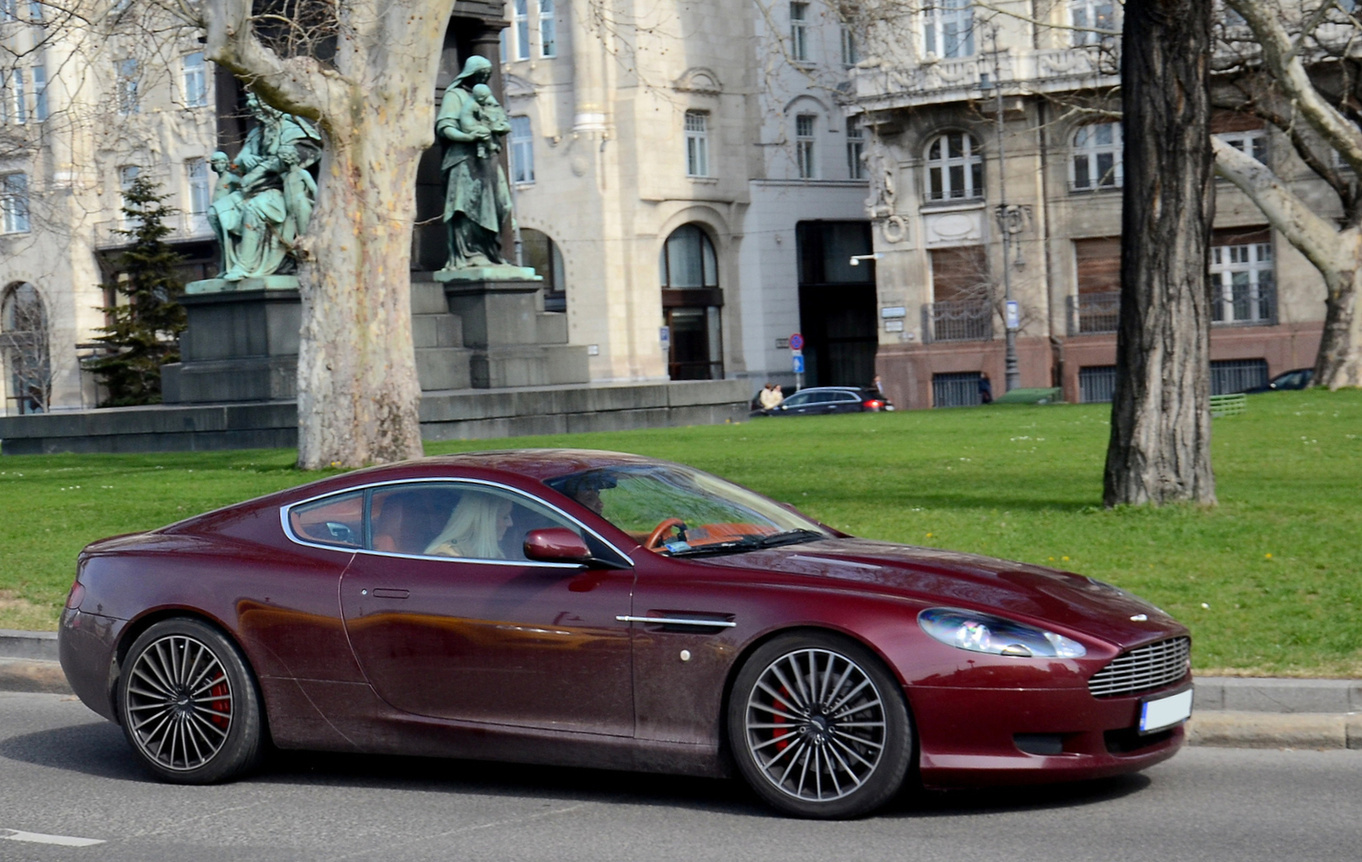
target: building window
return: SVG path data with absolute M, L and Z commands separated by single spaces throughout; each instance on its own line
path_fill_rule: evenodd
M 533 268 L 542 280 L 541 286 L 544 300 L 544 310 L 548 312 L 566 312 L 566 288 L 564 263 L 562 255 L 558 247 L 546 233 L 529 228 L 521 228 L 521 255 L 522 265 Z
M 815 115 L 800 114 L 796 118 L 796 159 L 799 179 L 812 179 L 816 177 L 815 147 Z
M 863 129 L 861 125 L 861 117 L 857 116 L 847 117 L 847 149 L 846 147 L 847 157 L 848 177 L 852 179 L 865 179 L 865 168 L 863 160 L 865 138 Z
M 116 73 L 117 103 L 118 112 L 123 115 L 140 113 L 139 82 L 140 70 L 138 60 L 131 58 L 118 61 Z
M 791 2 L 789 7 L 791 36 L 791 42 L 790 51 L 791 59 L 797 62 L 805 62 L 809 60 L 808 41 L 808 12 L 809 4 L 805 2 Z
M 708 113 L 703 111 L 686 111 L 684 116 L 687 166 L 687 175 L 693 177 L 709 177 L 708 156 Z
M 183 84 L 185 105 L 190 108 L 205 107 L 208 101 L 207 72 L 204 56 L 202 52 L 195 52 L 184 56 L 183 61 Z
M 1121 187 L 1123 183 L 1122 151 L 1123 147 L 1121 124 L 1117 122 L 1083 125 L 1074 133 L 1072 146 L 1071 179 L 1073 189 L 1080 190 Z
M 30 231 L 28 183 L 26 173 L 12 173 L 4 175 L 0 182 L 0 233 L 20 233 Z
M 556 57 L 556 25 L 554 0 L 539 0 L 538 11 L 539 18 L 540 56 L 546 58 Z
M 1116 37 L 1109 35 L 1121 27 L 1116 13 L 1118 8 L 1114 0 L 1070 0 L 1069 8 L 1072 27 L 1071 44 L 1075 46 L 1092 45 L 1099 45 Z
M 516 60 L 522 60 L 529 59 L 530 53 L 529 38 L 530 28 L 528 12 L 528 0 L 514 0 L 512 29 L 514 34 L 513 55 Z
M 1232 325 L 1264 325 L 1276 323 L 1275 278 L 1270 233 L 1264 230 L 1247 236 L 1242 233 L 1217 235 L 1212 239 L 1210 274 L 1211 319 L 1213 324 Z
M 843 66 L 850 68 L 856 65 L 859 61 L 859 52 L 856 38 L 854 32 L 844 24 L 840 30 L 841 57 Z
M 984 246 L 965 246 L 953 248 L 931 249 L 930 256 L 933 300 L 926 315 L 927 335 L 934 341 L 984 341 L 992 339 L 993 289 Z
M 8 400 L 19 414 L 43 413 L 49 408 L 52 377 L 50 361 L 50 332 L 44 304 L 36 287 L 28 283 L 13 285 L 5 292 L 0 307 L 0 356 L 8 381 Z
M 1073 243 L 1077 288 L 1077 295 L 1069 297 L 1069 335 L 1116 333 L 1119 321 L 1121 241 L 1120 237 L 1074 239 Z
M 933 407 L 948 407 L 977 406 L 982 403 L 981 390 L 981 372 L 933 373 L 932 383 L 933 387 Z
M 209 233 L 207 215 L 211 199 L 211 186 L 207 162 L 204 158 L 196 158 L 185 161 L 185 172 L 191 233 L 196 235 Z
M 723 377 L 721 326 L 722 295 L 717 276 L 717 258 L 713 244 L 703 230 L 693 223 L 680 227 L 667 238 L 660 256 L 663 319 L 667 334 L 669 377 L 674 380 L 719 379 Z
M 1116 366 L 1097 366 L 1081 367 L 1078 374 L 1079 396 L 1080 403 L 1109 403 L 1113 400 L 1116 381 Z
M 32 68 L 34 95 L 34 119 L 39 122 L 47 120 L 50 113 L 47 90 L 47 78 L 45 66 L 37 65 Z
M 1268 367 L 1265 359 L 1222 360 L 1210 362 L 1211 382 L 1211 395 L 1219 395 L 1237 393 L 1253 388 L 1266 386 L 1268 381 Z
M 1217 133 L 1215 137 L 1230 146 L 1252 157 L 1261 163 L 1266 164 L 1268 160 L 1268 137 L 1265 129 L 1261 128 L 1234 132 Z
M 515 116 L 510 118 L 510 164 L 513 182 L 519 184 L 529 184 L 535 182 L 535 172 L 532 130 L 530 118 L 526 116 Z
M 22 124 L 27 122 L 28 116 L 24 70 L 15 67 L 9 72 L 7 92 L 3 95 L 10 101 L 11 115 L 15 123 Z
M 929 144 L 926 152 L 927 198 L 931 201 L 979 199 L 983 197 L 983 164 L 978 141 L 971 135 L 961 132 L 948 132 L 933 139 Z
M 970 56 L 974 54 L 972 5 L 970 0 L 928 0 L 922 11 L 923 19 L 924 53 L 941 58 L 956 58 Z

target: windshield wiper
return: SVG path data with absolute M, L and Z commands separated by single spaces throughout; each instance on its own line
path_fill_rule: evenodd
M 692 557 L 735 553 L 752 550 L 770 548 L 828 538 L 824 534 L 818 531 L 806 529 L 798 529 L 761 536 L 745 536 L 734 540 L 681 548 L 667 553 L 670 557 Z

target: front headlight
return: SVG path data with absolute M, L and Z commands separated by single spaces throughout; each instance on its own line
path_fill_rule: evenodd
M 997 655 L 1021 657 L 1079 658 L 1087 654 L 1083 645 L 1067 637 L 989 614 L 946 608 L 932 608 L 922 611 L 918 616 L 919 625 L 932 638 L 944 644 L 966 650 Z

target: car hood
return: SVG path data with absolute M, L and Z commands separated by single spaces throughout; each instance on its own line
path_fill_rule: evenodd
M 729 567 L 829 579 L 848 587 L 891 593 L 921 604 L 992 612 L 1021 621 L 1037 623 L 1098 637 L 1122 648 L 1186 633 L 1186 629 L 1157 607 L 1119 588 L 1077 574 L 977 555 L 856 538 L 838 538 L 711 558 L 704 561 Z

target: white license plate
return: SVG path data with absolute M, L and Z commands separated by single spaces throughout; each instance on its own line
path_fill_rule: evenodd
M 1185 721 L 1191 715 L 1193 696 L 1193 690 L 1189 689 L 1172 695 L 1146 701 L 1142 703 L 1139 729 L 1141 733 L 1149 733 L 1165 729 Z

